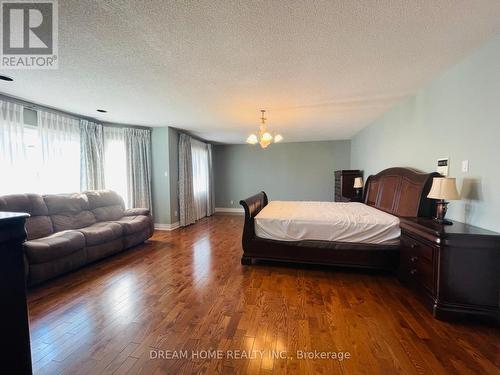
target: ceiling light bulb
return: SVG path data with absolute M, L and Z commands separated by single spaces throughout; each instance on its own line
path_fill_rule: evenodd
M 256 135 L 254 134 L 252 134 L 247 138 L 246 143 L 254 145 L 253 144 L 259 143 L 258 142 L 258 140 Z
M 274 138 L 274 142 L 277 143 L 283 140 L 283 137 L 279 134 L 277 134 Z
M 266 131 L 263 135 L 262 133 L 262 139 L 266 141 L 272 141 L 273 138 L 271 134 L 267 132 Z

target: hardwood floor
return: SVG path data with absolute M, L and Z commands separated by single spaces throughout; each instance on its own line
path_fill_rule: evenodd
M 272 265 L 240 266 L 242 218 L 238 216 L 214 216 L 187 228 L 169 232 L 158 232 L 148 243 L 45 284 L 29 292 L 33 365 L 35 374 L 157 374 L 212 373 L 392 374 L 498 374 L 500 370 L 500 332 L 498 328 L 479 325 L 453 324 L 437 321 L 393 276 L 340 271 L 336 269 Z M 350 353 L 349 359 L 297 359 L 297 350 Z M 154 358 L 173 354 L 170 349 L 188 357 L 179 359 Z M 255 358 L 235 359 L 237 349 Z M 223 359 L 203 358 L 222 354 Z M 269 350 L 282 355 L 274 359 Z

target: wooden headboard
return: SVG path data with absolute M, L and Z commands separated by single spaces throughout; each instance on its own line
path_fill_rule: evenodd
M 407 168 L 389 168 L 369 177 L 366 181 L 364 195 L 364 203 L 368 205 L 397 216 L 404 217 L 431 217 L 435 211 L 435 202 L 427 197 L 432 184 L 432 178 L 441 176 L 437 172 L 431 173 L 423 173 L 413 169 Z

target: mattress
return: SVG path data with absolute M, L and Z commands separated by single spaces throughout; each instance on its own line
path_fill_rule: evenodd
M 354 243 L 383 244 L 393 243 L 400 238 L 399 218 L 362 203 L 352 202 L 348 203 L 330 202 L 296 201 L 272 201 L 259 212 L 255 219 L 255 232 L 257 237 L 274 240 L 285 241 L 317 240 Z

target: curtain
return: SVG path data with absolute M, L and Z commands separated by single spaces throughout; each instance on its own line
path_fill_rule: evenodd
M 0 100 L 0 174 L 2 181 L 0 184 L 0 194 L 6 194 L 18 192 L 18 187 L 21 187 L 29 181 L 22 181 L 27 177 L 27 173 L 23 171 L 26 166 L 27 162 L 26 152 L 24 144 L 24 130 L 23 107 L 17 104 Z
M 79 191 L 80 185 L 80 136 L 78 120 L 68 116 L 41 110 L 37 110 L 37 123 L 24 124 L 23 106 L 12 102 L 0 101 L 0 173 L 2 180 L 0 184 L 0 194 L 23 193 L 27 192 L 40 193 L 55 193 Z
M 193 191 L 195 210 L 196 214 L 194 219 L 198 220 L 206 216 L 207 216 L 208 206 L 209 177 L 208 174 L 208 149 L 206 144 L 191 138 L 192 169 Z
M 64 115 L 46 111 L 38 110 L 37 115 L 38 130 L 25 126 L 25 134 L 32 134 L 34 139 L 30 140 L 25 138 L 25 143 L 28 148 L 28 154 L 32 164 L 31 169 L 35 175 L 36 184 L 36 188 L 30 190 L 43 193 L 59 193 L 76 192 L 80 190 L 80 136 L 79 121 L 75 118 Z
M 191 137 L 184 134 L 180 134 L 179 141 L 179 200 L 180 226 L 186 226 L 196 222 L 196 212 L 193 187 L 193 169 L 191 147 Z
M 104 129 L 104 160 L 105 188 L 116 192 L 123 198 L 126 208 L 131 208 L 128 197 L 127 166 L 127 158 L 125 142 L 125 133 L 124 128 L 105 126 Z
M 215 188 L 214 179 L 213 156 L 213 148 L 212 144 L 207 144 L 208 154 L 208 188 L 207 211 L 207 216 L 212 216 L 215 212 Z
M 104 148 L 103 129 L 102 125 L 87 121 L 88 120 L 80 120 L 81 148 L 80 185 L 81 190 L 97 190 L 105 188 L 104 165 Z
M 215 210 L 214 183 L 213 176 L 212 145 L 196 140 L 181 133 L 179 141 L 179 186 L 181 226 L 189 225 L 202 218 L 213 214 Z
M 151 183 L 151 131 L 147 130 L 131 128 L 124 128 L 125 139 L 127 175 L 128 197 L 129 207 L 144 207 L 152 210 Z

